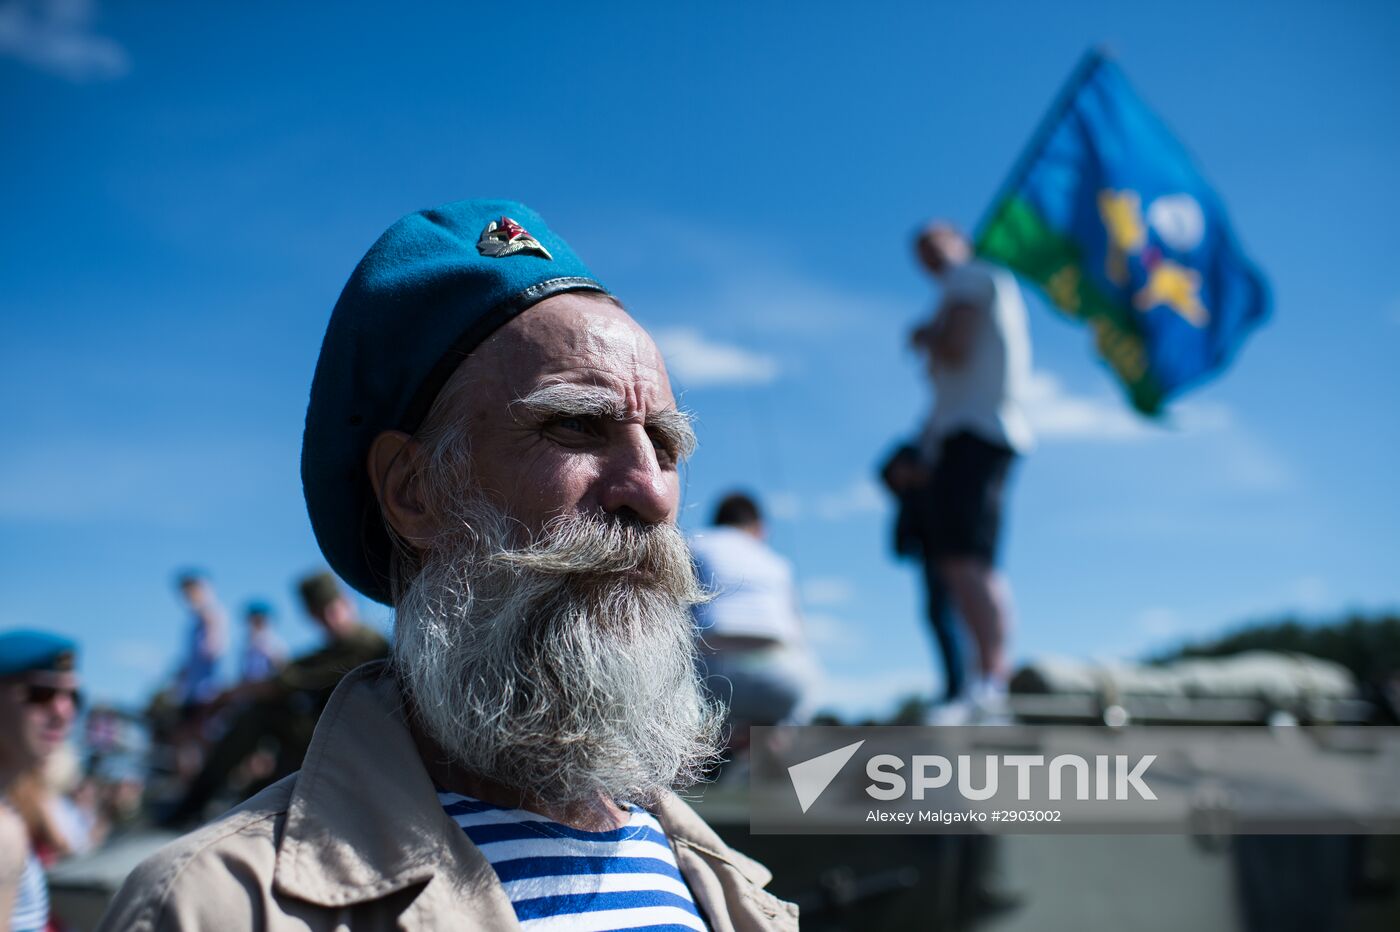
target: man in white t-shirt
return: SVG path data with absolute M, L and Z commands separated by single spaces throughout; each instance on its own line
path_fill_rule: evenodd
M 996 567 L 1004 486 L 1013 462 L 1033 447 L 1032 433 L 1021 404 L 1030 371 L 1030 345 L 1024 300 L 1012 275 L 976 260 L 967 239 L 953 226 L 939 222 L 928 226 L 915 241 L 919 260 L 943 288 L 936 314 L 911 334 L 912 345 L 924 353 L 935 391 L 935 405 L 920 442 L 927 480 L 920 498 L 924 557 L 933 573 L 945 584 L 978 649 L 980 682 L 974 689 L 973 699 L 1002 693 L 1007 677 L 1007 640 L 1012 616 L 1011 591 Z
M 694 608 L 700 640 L 699 645 L 708 689 L 727 704 L 734 746 L 744 746 L 749 725 L 775 725 L 788 719 L 801 701 L 810 668 L 791 563 L 767 545 L 764 522 L 755 499 L 738 491 L 725 496 L 717 507 L 713 527 L 692 536 L 690 543 L 701 583 L 715 598 Z

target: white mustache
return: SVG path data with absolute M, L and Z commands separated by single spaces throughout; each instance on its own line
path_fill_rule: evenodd
M 643 525 L 600 516 L 570 515 L 553 519 L 538 536 L 526 547 L 499 550 L 488 557 L 494 566 L 531 571 L 550 576 L 597 576 L 632 573 L 682 597 L 701 600 L 705 597 L 700 587 L 691 585 L 694 579 L 691 556 L 683 535 L 674 525 Z

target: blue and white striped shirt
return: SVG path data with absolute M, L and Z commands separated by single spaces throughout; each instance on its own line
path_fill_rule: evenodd
M 28 855 L 15 900 L 9 928 L 14 932 L 41 932 L 47 926 L 49 918 L 48 894 L 44 871 L 37 857 L 32 852 Z
M 525 930 L 595 932 L 620 929 L 708 932 L 684 880 L 662 827 L 652 815 L 632 805 L 627 825 L 617 830 L 593 832 L 576 829 L 524 810 L 499 807 L 459 794 L 439 791 L 439 802 L 492 865 Z

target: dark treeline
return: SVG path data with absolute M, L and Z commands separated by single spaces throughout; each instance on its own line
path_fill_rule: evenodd
M 1301 653 L 1342 664 L 1363 682 L 1379 682 L 1400 671 L 1400 616 L 1388 613 L 1375 616 L 1353 614 L 1328 623 L 1311 623 L 1295 618 L 1249 623 L 1215 639 L 1187 644 L 1149 658 L 1148 662 L 1158 664 L 1186 658 L 1219 657 L 1254 650 L 1269 650 Z

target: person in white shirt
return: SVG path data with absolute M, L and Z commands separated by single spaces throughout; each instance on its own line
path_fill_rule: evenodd
M 1008 675 L 1007 644 L 1012 617 L 1010 587 L 996 567 L 1005 483 L 1014 462 L 1033 448 L 1033 435 L 1021 404 L 1030 373 L 1030 344 L 1024 300 L 1011 274 L 976 260 L 967 239 L 953 226 L 940 222 L 928 226 L 916 239 L 917 255 L 925 268 L 942 286 L 942 297 L 934 316 L 913 331 L 910 342 L 925 355 L 935 391 L 935 406 L 921 438 L 921 452 L 927 479 L 922 497 L 924 553 L 948 589 L 978 648 L 980 680 L 972 699 L 1003 693 Z
M 766 544 L 765 526 L 754 498 L 738 492 L 725 496 L 718 505 L 712 527 L 691 537 L 691 548 L 702 585 L 715 597 L 694 609 L 707 688 L 727 704 L 732 748 L 745 746 L 748 726 L 777 724 L 789 720 L 800 703 L 809 678 L 810 661 L 801 619 L 792 564 Z

